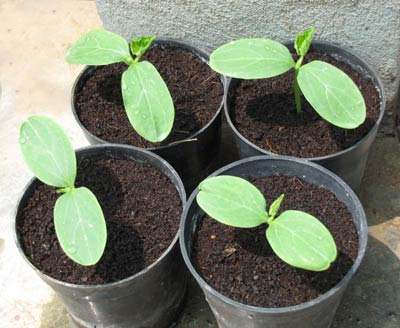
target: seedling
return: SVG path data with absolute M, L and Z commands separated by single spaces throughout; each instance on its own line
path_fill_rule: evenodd
M 307 213 L 295 210 L 287 210 L 277 216 L 281 204 L 284 198 L 283 194 L 271 204 L 267 212 L 266 207 L 266 201 L 263 195 L 253 184 L 241 178 L 232 176 L 219 176 L 205 179 L 199 186 L 200 191 L 197 196 L 197 203 L 209 216 L 223 224 L 240 228 L 253 228 L 263 224 L 267 224 L 266 237 L 272 249 L 279 258 L 291 266 L 313 271 L 322 271 L 328 269 L 337 256 L 337 249 L 333 238 L 329 231 L 318 219 Z
M 156 36 L 141 37 L 131 40 L 130 47 L 124 38 L 111 32 L 104 30 L 95 30 L 87 33 L 80 37 L 72 47 L 67 51 L 66 58 L 67 62 L 73 64 L 100 65 L 105 65 L 122 62 L 126 63 L 128 66 L 127 70 L 123 73 L 121 83 L 121 90 L 126 113 L 131 124 L 137 133 L 145 139 L 151 142 L 159 142 L 163 140 L 168 136 L 172 129 L 175 114 L 173 101 L 169 91 L 164 81 L 155 67 L 149 61 L 139 61 L 141 57 L 150 46 Z M 130 50 L 134 56 L 132 57 Z
M 20 130 L 19 143 L 25 162 L 37 178 L 44 183 L 58 188 L 57 192 L 63 194 L 57 199 L 54 209 L 54 224 L 57 237 L 61 247 L 67 256 L 77 263 L 86 266 L 96 264 L 104 253 L 107 237 L 106 224 L 102 210 L 94 194 L 86 187 L 75 188 L 75 183 L 77 167 L 75 153 L 72 146 L 62 128 L 51 119 L 43 116 L 31 116 L 21 126 Z
M 309 49 L 314 33 L 314 28 L 310 28 L 297 36 L 294 45 L 298 58 L 297 63 L 293 59 L 289 49 L 280 43 L 269 39 L 256 38 L 233 41 L 218 48 L 210 56 L 210 65 L 213 70 L 226 76 L 243 79 L 260 79 L 273 77 L 294 69 L 294 81 L 293 85 L 296 108 L 298 113 L 302 113 L 301 93 L 320 116 L 333 125 L 347 129 L 354 129 L 364 122 L 366 115 L 366 108 L 363 96 L 356 85 L 346 73 L 332 65 L 322 61 L 315 60 L 303 65 L 301 65 Z

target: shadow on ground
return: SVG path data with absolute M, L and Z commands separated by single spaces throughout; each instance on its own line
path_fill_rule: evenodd
M 368 247 L 366 255 L 358 273 L 351 282 L 336 315 L 332 328 L 362 327 L 365 328 L 398 328 L 400 324 L 400 261 L 396 255 L 386 246 L 375 238 L 369 236 Z

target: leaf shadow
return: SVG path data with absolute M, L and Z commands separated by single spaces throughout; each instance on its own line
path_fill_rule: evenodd
M 84 186 L 90 189 L 96 196 L 102 208 L 105 218 L 112 217 L 122 204 L 124 195 L 121 185 L 118 179 L 111 170 L 103 163 L 96 158 L 85 158 L 80 160 L 79 159 L 78 167 L 79 173 L 76 182 L 77 187 Z
M 117 281 L 121 279 L 120 277 L 128 277 L 139 272 L 145 268 L 145 264 L 143 242 L 138 232 L 131 225 L 112 222 L 108 222 L 108 229 L 109 231 L 107 243 L 104 253 L 100 261 L 96 266 L 96 273 L 106 281 Z
M 102 75 L 100 80 L 96 83 L 96 90 L 99 96 L 104 99 L 108 102 L 112 103 L 117 106 L 123 106 L 123 101 L 121 89 L 121 79 L 122 75 L 117 73 L 111 73 L 104 75 Z
M 79 169 L 80 173 L 77 180 L 77 185 L 83 185 L 90 189 L 96 196 L 103 210 L 107 225 L 107 241 L 104 253 L 101 259 L 96 265 L 96 274 L 104 278 L 104 280 L 109 282 L 119 280 L 123 277 L 128 277 L 144 269 L 145 265 L 143 242 L 137 230 L 130 224 L 123 222 L 123 218 L 119 218 L 116 222 L 113 219 L 124 204 L 124 191 L 118 179 L 106 164 L 108 160 L 98 161 L 96 158 L 86 159 L 79 160 Z

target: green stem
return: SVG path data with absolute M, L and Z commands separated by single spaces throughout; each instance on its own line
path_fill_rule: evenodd
M 295 67 L 294 82 L 294 92 L 296 107 L 297 113 L 301 113 L 302 111 L 301 96 L 301 92 L 297 79 L 298 75 L 304 56 L 301 56 L 296 63 Z
M 301 95 L 300 87 L 299 87 L 297 79 L 298 73 L 298 69 L 295 69 L 294 84 L 294 92 L 296 107 L 297 113 L 301 113 L 302 112 Z
M 56 190 L 56 193 L 64 193 L 73 192 L 75 189 L 75 187 L 67 187 L 63 188 L 60 188 Z
M 267 213 L 266 222 L 269 226 L 270 225 L 274 219 L 274 217 L 272 216 L 268 216 L 268 215 Z
M 128 65 L 130 65 L 134 63 L 134 61 L 132 57 L 128 57 L 125 59 L 125 63 Z
M 131 58 L 128 58 L 130 59 L 125 61 L 127 64 L 128 65 L 130 66 L 135 64 L 138 63 L 141 56 L 136 56 L 135 59 Z

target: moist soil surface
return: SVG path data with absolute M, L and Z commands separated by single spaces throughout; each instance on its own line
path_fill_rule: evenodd
M 252 181 L 262 192 L 269 205 L 284 192 L 285 196 L 280 208 L 280 213 L 286 210 L 302 210 L 320 219 L 333 235 L 338 251 L 338 257 L 328 270 L 321 272 L 314 272 L 295 268 L 285 263 L 274 254 L 265 236 L 267 225 L 249 229 L 242 229 L 226 226 L 206 216 L 200 219 L 197 230 L 194 237 L 192 249 L 192 261 L 197 271 L 209 285 L 224 295 L 241 303 L 254 306 L 274 308 L 291 306 L 312 300 L 328 291 L 338 283 L 346 274 L 354 263 L 358 253 L 358 235 L 350 213 L 345 205 L 337 199 L 335 195 L 329 191 L 307 183 L 295 177 L 267 177 Z
M 155 66 L 166 83 L 173 99 L 175 108 L 175 119 L 172 131 L 168 138 L 161 143 L 151 143 L 139 136 L 132 127 L 125 112 L 121 91 L 121 75 L 129 67 L 125 64 L 121 63 L 98 67 L 77 91 L 75 104 L 78 116 L 83 125 L 94 135 L 109 142 L 132 145 L 144 148 L 155 147 L 188 138 L 207 124 L 212 118 L 220 107 L 223 95 L 223 86 L 218 75 L 209 68 L 207 64 L 190 52 L 176 47 L 162 47 L 158 45 L 144 53 L 141 60 L 147 60 Z
M 335 153 L 350 147 L 359 141 L 372 129 L 380 114 L 380 103 L 381 99 L 378 91 L 371 80 L 363 76 L 346 63 L 337 60 L 318 50 L 310 50 L 304 63 L 314 60 L 319 60 L 327 62 L 341 69 L 351 77 L 360 90 L 365 100 L 367 113 L 365 122 L 356 129 L 344 129 L 336 127 L 321 118 L 306 100 L 302 97 L 303 112 L 299 115 L 296 111 L 293 89 L 294 70 L 273 78 L 266 79 L 237 81 L 238 86 L 230 91 L 230 101 L 232 121 L 234 125 L 241 134 L 252 143 L 265 150 L 277 154 L 294 156 L 303 158 L 324 156 Z
M 56 279 L 70 283 L 88 285 L 114 282 L 128 277 L 142 270 L 157 260 L 160 256 L 169 246 L 177 233 L 182 209 L 181 201 L 178 193 L 171 181 L 163 174 L 149 165 L 121 159 L 112 159 L 90 160 L 86 159 L 79 162 L 76 186 L 86 186 L 94 193 L 99 201 L 106 219 L 108 234 L 105 251 L 100 261 L 95 265 L 86 267 L 77 264 L 64 254 L 56 237 L 53 220 L 53 211 L 56 200 L 60 196 L 56 192 L 56 188 L 40 184 L 33 192 L 19 218 L 18 230 L 23 250 L 32 263 L 43 272 Z

